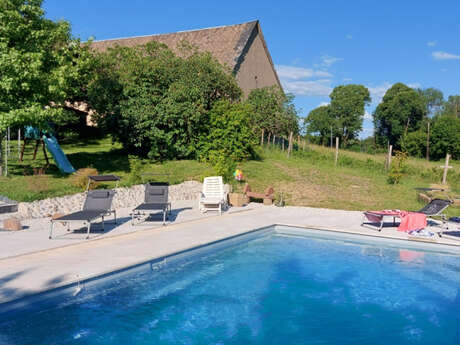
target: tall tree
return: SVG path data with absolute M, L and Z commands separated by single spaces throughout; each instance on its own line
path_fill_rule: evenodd
M 9 126 L 30 124 L 39 127 L 45 126 L 48 121 L 62 119 L 66 113 L 60 105 L 66 100 L 82 95 L 88 70 L 91 65 L 91 55 L 87 46 L 83 47 L 77 39 L 72 38 L 69 23 L 64 21 L 54 22 L 45 18 L 41 0 L 0 0 L 0 132 Z
M 332 131 L 334 136 L 338 134 L 337 124 L 331 114 L 329 105 L 323 105 L 325 106 L 320 106 L 314 109 L 305 117 L 304 122 L 306 128 L 307 134 L 319 135 L 320 140 L 320 144 L 326 145 L 330 137 Z
M 418 92 L 402 83 L 396 83 L 387 91 L 383 99 L 374 112 L 374 122 L 376 142 L 380 145 L 385 145 L 389 142 L 395 149 L 400 149 L 401 145 L 401 139 L 406 134 L 418 130 L 426 112 L 426 104 L 421 96 Z
M 330 96 L 331 101 L 329 110 L 332 117 L 336 121 L 339 132 L 340 139 L 344 146 L 346 146 L 349 140 L 356 138 L 358 134 L 362 129 L 363 118 L 365 113 L 365 106 L 370 103 L 371 99 L 368 89 L 364 85 L 350 84 L 335 87 Z
M 426 117 L 433 117 L 440 110 L 443 105 L 444 101 L 444 97 L 442 91 L 435 88 L 430 88 L 422 89 L 418 88 L 420 89 L 416 89 L 417 93 L 423 98 L 425 104 L 426 110 Z
M 460 117 L 460 95 L 452 95 L 450 96 L 449 96 L 447 101 L 444 103 L 443 108 L 442 114 L 444 115 L 448 115 L 456 117 Z
M 254 108 L 253 125 L 254 129 L 259 132 L 263 130 L 267 133 L 273 134 L 278 136 L 283 135 L 287 136 L 291 131 L 297 134 L 299 129 L 298 124 L 297 110 L 293 103 L 293 95 L 289 94 L 285 95 L 279 87 L 271 86 L 252 90 L 248 97 L 247 102 Z

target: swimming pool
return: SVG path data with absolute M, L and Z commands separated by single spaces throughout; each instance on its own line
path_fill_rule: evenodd
M 221 242 L 213 251 L 209 248 L 150 263 L 147 270 L 144 266 L 90 283 L 77 295 L 60 298 L 58 304 L 44 304 L 37 309 L 27 308 L 0 320 L 0 344 L 212 344 L 456 344 L 460 344 L 460 256 L 451 254 L 400 248 L 394 244 L 371 243 L 347 237 L 340 238 L 323 233 L 292 231 L 286 228 L 278 232 L 266 231 L 231 240 L 231 246 Z

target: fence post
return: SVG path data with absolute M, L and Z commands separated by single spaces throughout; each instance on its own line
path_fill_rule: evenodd
M 288 147 L 287 157 L 291 157 L 290 156 L 292 150 L 293 144 L 293 132 L 290 132 L 289 138 L 289 142 Z
M 336 143 L 335 158 L 335 166 L 337 166 L 339 151 L 339 137 L 336 137 Z
M 387 170 L 390 170 L 392 157 L 392 145 L 389 145 L 389 147 L 387 159 L 386 162 L 387 160 Z
M 273 138 L 273 144 L 271 145 L 275 146 L 276 142 L 275 140 L 276 136 L 274 133 Z
M 442 183 L 444 185 L 446 184 L 448 169 L 452 168 L 449 164 L 450 154 L 446 154 L 445 165 L 440 167 L 444 169 Z

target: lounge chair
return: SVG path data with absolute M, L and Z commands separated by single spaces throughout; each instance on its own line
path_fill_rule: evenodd
M 144 203 L 136 207 L 131 214 L 132 218 L 132 226 L 135 222 L 135 219 L 139 219 L 146 214 L 150 215 L 154 211 L 163 211 L 163 225 L 165 225 L 165 222 L 171 212 L 171 204 L 168 200 L 168 193 L 169 183 L 161 182 L 150 182 L 145 185 L 145 190 Z
M 383 227 L 385 217 L 393 217 L 393 226 L 396 226 L 395 218 L 404 218 L 412 215 L 416 218 L 416 214 L 424 214 L 428 218 L 436 219 L 437 217 L 441 218 L 442 224 L 442 228 L 447 223 L 446 216 L 442 213 L 448 206 L 452 204 L 452 201 L 443 199 L 433 199 L 426 205 L 422 209 L 415 211 L 410 212 L 397 210 L 373 211 L 367 211 L 363 213 L 363 218 L 361 226 L 376 224 L 378 225 L 378 230 L 381 231 Z M 369 223 L 364 222 L 366 219 L 370 221 Z M 440 237 L 442 234 L 441 230 Z
M 202 213 L 206 212 L 210 210 L 218 210 L 221 215 L 222 209 L 226 204 L 226 194 L 225 196 L 223 181 L 222 176 L 205 177 L 201 194 L 199 198 L 199 209 Z
M 436 198 L 432 200 L 420 210 L 417 212 L 425 214 L 429 218 L 436 220 L 440 219 L 442 223 L 441 227 L 441 231 L 439 234 L 441 237 L 445 225 L 447 230 L 448 228 L 447 216 L 442 212 L 446 209 L 453 203 L 451 200 L 441 199 Z
M 114 215 L 114 220 L 116 224 L 116 214 L 111 209 L 111 207 L 115 191 L 111 190 L 91 190 L 87 192 L 85 201 L 82 210 L 51 220 L 49 239 L 51 239 L 54 225 L 57 222 L 69 224 L 71 222 L 82 222 L 87 224 L 87 239 L 89 238 L 90 228 L 93 221 L 99 218 L 102 218 L 102 230 L 104 230 L 104 217 L 113 213 Z

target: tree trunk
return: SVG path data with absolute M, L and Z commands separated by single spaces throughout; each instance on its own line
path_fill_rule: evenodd
M 271 142 L 271 140 L 270 142 L 271 136 L 271 132 L 269 132 L 268 135 L 267 143 L 269 147 Z
M 264 142 L 264 137 L 265 131 L 266 130 L 262 129 L 261 138 L 261 146 L 263 146 Z

